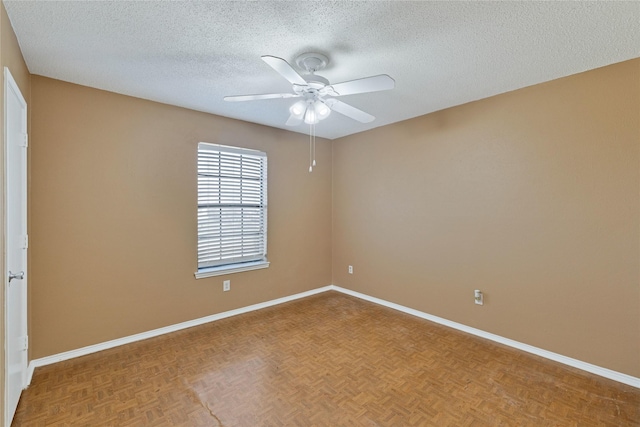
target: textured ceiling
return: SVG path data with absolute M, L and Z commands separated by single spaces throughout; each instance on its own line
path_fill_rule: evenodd
M 335 113 L 317 126 L 317 135 L 333 139 L 512 90 L 640 56 L 640 2 L 329 2 L 325 1 L 303 2 L 177 2 L 81 1 L 61 2 L 3 1 L 31 73 L 147 99 L 299 132 L 309 132 L 305 125 L 294 128 L 285 127 L 291 98 L 232 103 L 223 101 L 223 96 L 246 94 L 291 91 L 291 85 L 260 59 L 261 54 L 281 57 L 293 64 L 297 55 L 311 50 L 326 54 L 332 60 L 327 69 L 319 73 L 334 83 L 377 74 L 388 74 L 396 80 L 395 90 L 339 98 L 377 117 L 373 123 L 361 124 Z

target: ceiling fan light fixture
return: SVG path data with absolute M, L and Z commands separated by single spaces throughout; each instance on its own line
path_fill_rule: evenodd
M 316 100 L 313 105 L 316 112 L 320 121 L 326 118 L 330 115 L 331 111 L 331 109 L 325 104 L 321 101 L 320 100 Z
M 290 113 L 296 117 L 301 118 L 303 117 L 307 108 L 307 104 L 305 101 L 301 100 L 293 104 L 290 108 Z
M 310 105 L 309 105 L 304 115 L 304 122 L 307 124 L 316 124 L 319 122 L 319 118 L 313 105 L 314 104 Z

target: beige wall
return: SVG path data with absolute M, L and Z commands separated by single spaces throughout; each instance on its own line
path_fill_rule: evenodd
M 522 342 L 634 376 L 640 376 L 639 193 L 640 103 L 640 58 L 435 113 L 334 141 L 333 150 L 333 283 Z M 473 289 L 484 291 L 485 306 L 473 305 Z M 354 275 L 347 274 L 347 265 L 354 265 Z
M 34 75 L 32 79 L 31 193 L 31 324 L 32 358 L 37 358 L 325 286 L 331 284 L 331 142 L 318 139 L 318 166 L 311 175 L 308 171 L 308 138 L 298 134 L 79 86 Z M 196 269 L 196 149 L 200 141 L 258 149 L 267 152 L 269 168 L 268 269 L 195 280 L 193 275 Z M 231 292 L 222 292 L 222 280 L 231 279 Z
M 5 9 L 4 4 L 0 5 L 0 73 L 4 74 L 4 67 L 8 67 L 28 105 L 30 101 L 30 76 Z M 4 351 L 0 351 L 0 397 L 0 418 L 4 419 L 5 383 L 5 368 Z M 0 291 L 0 348 L 4 348 L 5 340 L 5 315 L 4 311 L 5 291 L 5 285 L 3 280 L 2 291 Z M 4 140 L 4 76 L 0 86 L 0 119 L 3 123 L 0 127 L 0 138 Z M 0 227 L 0 271 L 5 273 L 5 250 L 4 227 Z M 4 159 L 4 148 L 0 152 L 0 171 L 1 183 L 5 180 Z M 0 200 L 0 223 L 4 225 L 5 200 L 3 191 Z

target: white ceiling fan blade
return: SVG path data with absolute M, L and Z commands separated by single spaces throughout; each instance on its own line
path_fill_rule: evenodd
M 295 98 L 301 96 L 297 94 L 287 93 L 274 93 L 272 94 L 265 94 L 247 95 L 231 96 L 227 96 L 223 98 L 226 101 L 236 102 L 237 101 L 242 101 L 261 100 L 266 99 L 289 98 Z
M 389 76 L 384 74 L 335 84 L 331 85 L 335 93 L 333 96 L 339 96 L 363 93 L 380 91 L 392 89 L 395 87 L 395 81 Z
M 301 116 L 294 116 L 292 113 L 289 118 L 285 124 L 288 126 L 296 126 L 302 123 L 303 119 L 303 117 Z
M 293 84 L 303 85 L 307 86 L 307 83 L 291 66 L 288 62 L 281 58 L 266 55 L 261 57 L 263 60 L 265 62 L 286 79 Z
M 337 112 L 362 123 L 368 123 L 374 121 L 375 117 L 369 114 L 350 105 L 335 99 L 328 99 L 323 101 L 332 110 Z

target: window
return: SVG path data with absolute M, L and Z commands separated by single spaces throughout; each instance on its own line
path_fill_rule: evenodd
M 196 278 L 269 267 L 266 259 L 267 237 L 267 160 L 266 153 L 254 150 L 199 142 L 197 167 L 198 179 L 198 269 Z

